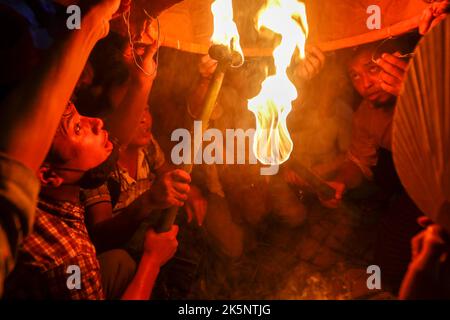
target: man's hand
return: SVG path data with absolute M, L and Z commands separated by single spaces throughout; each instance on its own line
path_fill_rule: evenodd
M 196 219 L 199 226 L 202 226 L 207 210 L 207 200 L 203 196 L 200 190 L 196 186 L 191 186 L 190 191 L 187 202 L 185 207 L 188 218 L 189 224 L 195 216 L 195 220 Z
M 132 0 L 98 0 L 94 2 L 94 5 L 96 5 L 95 2 L 97 2 L 101 7 L 104 11 L 106 13 L 113 19 L 120 17 L 123 13 L 129 11 L 131 7 L 131 4 Z M 80 2 L 82 5 L 85 4 L 89 5 L 92 4 L 91 0 L 81 0 Z M 77 1 L 74 1 L 73 4 L 77 4 Z
M 113 17 L 113 19 L 119 17 L 124 13 L 130 10 L 131 6 L 131 0 L 121 0 L 119 8 L 114 14 Z
M 438 225 L 434 224 L 429 224 L 425 229 L 414 237 L 411 242 L 412 250 L 412 263 L 417 267 L 423 269 L 436 270 L 435 267 L 439 266 L 441 257 L 444 253 L 448 252 L 450 245 L 444 229 Z
M 110 28 L 110 21 L 115 15 L 118 11 L 121 5 L 121 0 L 98 0 L 93 2 L 89 1 L 81 1 L 80 5 L 84 7 L 82 8 L 89 7 L 88 12 L 91 12 L 93 15 L 93 21 L 95 26 L 100 28 L 101 32 L 99 36 L 100 39 L 105 37 L 108 35 Z
M 306 188 L 308 185 L 294 170 L 290 169 L 285 169 L 283 173 L 284 177 L 284 180 L 289 184 L 294 186 Z
M 165 173 L 156 179 L 149 191 L 150 202 L 152 207 L 156 209 L 164 209 L 175 206 L 182 207 L 187 199 L 190 189 L 190 185 L 191 179 L 189 174 L 182 170 L 174 170 Z
M 150 80 L 154 80 L 157 72 L 157 65 L 154 59 L 155 55 L 161 43 L 158 43 L 157 34 L 156 34 L 152 24 L 146 19 L 142 37 L 144 45 L 134 48 L 135 51 L 133 56 L 132 47 L 128 45 L 123 55 L 129 69 L 131 77 L 139 79 Z
M 430 218 L 422 217 L 417 220 L 426 229 L 419 233 L 411 240 L 412 250 L 412 258 L 407 272 L 402 282 L 399 294 L 399 299 L 411 299 L 415 300 L 420 299 L 438 299 L 447 298 L 448 288 L 445 279 L 450 269 L 450 261 L 449 257 L 450 249 L 450 243 L 448 235 L 443 228 L 438 225 L 433 223 Z
M 330 181 L 331 182 L 327 182 L 331 187 L 335 189 L 336 192 L 334 198 L 330 199 L 323 199 L 319 197 L 320 202 L 321 201 L 322 205 L 326 207 L 331 209 L 335 209 L 339 207 L 340 206 L 342 202 L 342 198 L 346 188 L 345 184 L 340 182 Z
M 178 242 L 176 238 L 178 231 L 178 226 L 174 225 L 170 231 L 163 233 L 157 234 L 154 230 L 150 229 L 146 232 L 144 243 L 144 255 L 147 255 L 154 259 L 158 264 L 160 266 L 162 266 L 170 260 L 174 255 L 176 251 L 178 246 Z
M 216 60 L 212 59 L 209 55 L 204 55 L 200 60 L 198 66 L 198 70 L 200 77 L 196 83 L 188 99 L 188 111 L 192 117 L 197 118 L 201 115 L 204 100 L 207 93 L 209 84 L 212 77 L 217 67 L 218 63 Z M 221 116 L 221 108 L 216 105 L 211 116 L 212 120 L 216 119 Z
M 402 89 L 404 79 L 406 74 L 406 70 L 408 66 L 408 62 L 405 61 L 400 58 L 400 53 L 397 52 L 392 55 L 387 53 L 382 54 L 382 56 L 375 62 L 381 67 L 380 78 L 381 88 L 385 91 L 395 96 L 399 96 Z
M 305 80 L 309 80 L 316 76 L 322 69 L 324 65 L 325 61 L 325 56 L 321 50 L 315 46 L 311 46 L 306 48 L 306 58 L 302 61 L 301 61 L 296 70 L 296 75 L 300 78 Z
M 207 79 L 211 79 L 211 78 L 217 67 L 218 63 L 216 60 L 212 59 L 209 55 L 206 55 L 202 57 L 198 66 L 198 70 L 201 77 Z
M 437 1 L 432 4 L 426 9 L 424 10 L 419 23 L 419 34 L 424 35 L 440 22 L 445 19 L 450 11 L 450 0 L 440 0 L 442 1 Z

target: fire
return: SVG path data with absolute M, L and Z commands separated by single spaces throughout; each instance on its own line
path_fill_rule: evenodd
M 244 55 L 240 43 L 240 36 L 236 25 L 234 21 L 234 17 L 232 0 L 215 0 L 211 6 L 211 10 L 213 14 L 214 22 L 214 31 L 211 40 L 212 43 L 218 45 L 223 45 L 238 53 L 244 58 Z
M 287 70 L 297 48 L 300 58 L 305 58 L 305 46 L 308 30 L 305 5 L 295 0 L 267 0 L 266 5 L 259 13 L 257 26 L 258 30 L 266 28 L 280 35 L 282 39 L 280 45 L 273 51 L 274 62 L 276 70 L 274 75 L 268 77 L 262 84 L 261 93 L 248 101 L 248 107 L 256 116 L 256 133 L 253 148 L 255 155 L 262 164 L 275 165 L 281 164 L 288 160 L 293 148 L 293 144 L 286 123 L 287 118 L 292 108 L 292 102 L 297 99 L 298 93 L 293 83 L 288 79 Z

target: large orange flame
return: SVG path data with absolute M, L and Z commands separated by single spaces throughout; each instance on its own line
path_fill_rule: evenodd
M 292 108 L 292 102 L 297 99 L 298 93 L 293 83 L 288 79 L 287 70 L 297 48 L 301 59 L 305 57 L 305 46 L 308 30 L 305 5 L 297 0 L 268 0 L 259 14 L 257 27 L 260 31 L 263 27 L 273 31 L 281 36 L 281 43 L 273 52 L 276 71 L 274 75 L 268 77 L 262 84 L 261 93 L 248 101 L 248 107 L 256 116 L 256 133 L 253 148 L 255 155 L 261 163 L 269 165 L 278 165 L 288 160 L 293 148 L 293 144 L 286 123 L 287 117 Z
M 238 52 L 243 58 L 244 56 L 240 43 L 240 38 L 238 30 L 234 20 L 232 0 L 215 0 L 211 6 L 211 10 L 213 14 L 214 22 L 214 31 L 210 41 L 214 44 L 223 45 L 229 48 L 233 51 Z

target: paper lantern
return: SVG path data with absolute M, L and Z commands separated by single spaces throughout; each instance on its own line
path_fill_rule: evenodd
M 447 18 L 422 39 L 417 48 L 407 75 L 403 93 L 399 98 L 393 122 L 393 154 L 396 167 L 401 180 L 408 193 L 422 211 L 450 231 L 450 92 L 449 88 L 450 80 L 450 19 Z

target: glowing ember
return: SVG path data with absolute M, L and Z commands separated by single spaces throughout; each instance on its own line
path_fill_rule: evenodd
M 240 38 L 238 30 L 234 20 L 232 0 L 215 0 L 211 6 L 211 10 L 213 14 L 214 20 L 214 31 L 211 40 L 213 44 L 219 45 L 223 45 L 229 48 L 233 51 L 237 52 L 243 57 L 244 57 L 242 49 L 240 45 Z
M 256 116 L 256 133 L 253 148 L 255 155 L 261 163 L 269 165 L 281 164 L 289 159 L 293 146 L 286 123 L 286 119 L 292 108 L 292 102 L 298 98 L 297 90 L 286 74 L 294 54 L 297 48 L 301 59 L 305 57 L 305 46 L 308 30 L 305 5 L 295 0 L 267 0 L 267 4 L 259 13 L 257 29 L 260 30 L 264 27 L 282 36 L 280 45 L 275 49 L 273 54 L 276 70 L 275 75 L 268 77 L 262 84 L 262 89 L 259 95 L 249 100 L 248 107 Z

